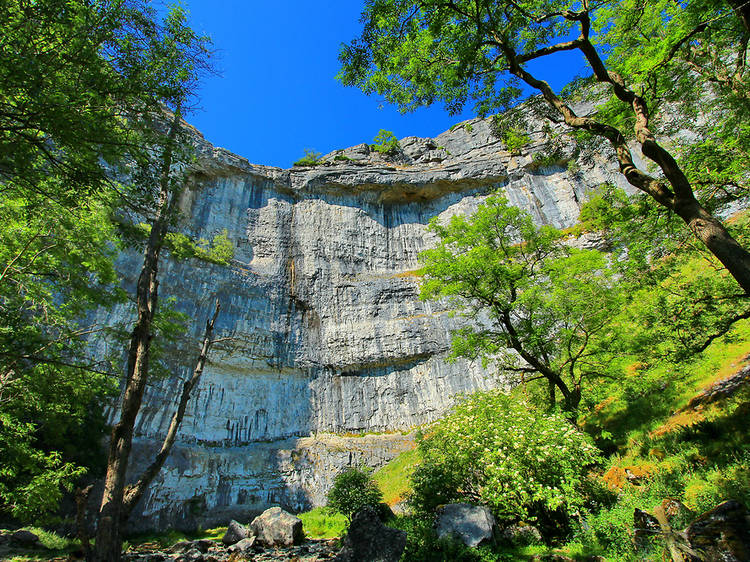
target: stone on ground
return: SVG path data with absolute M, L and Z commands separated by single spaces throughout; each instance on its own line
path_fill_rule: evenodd
M 338 555 L 334 558 L 334 562 L 398 562 L 406 546 L 406 533 L 400 530 L 387 527 L 382 523 L 377 509 L 368 506 L 356 513 L 352 519 L 348 531 L 343 540 L 343 546 Z
M 243 539 L 231 546 L 226 550 L 230 553 L 235 553 L 243 556 L 247 556 L 253 554 L 253 547 L 256 540 L 255 536 Z
M 525 546 L 538 544 L 542 543 L 542 536 L 540 532 L 535 526 L 527 525 L 514 524 L 503 528 L 498 537 L 503 541 L 514 546 Z
M 464 503 L 446 505 L 438 509 L 436 516 L 435 528 L 439 538 L 451 536 L 459 540 L 469 547 L 474 548 L 482 544 L 493 542 L 497 529 L 497 524 L 495 519 L 488 508 L 481 506 L 475 506 Z
M 258 543 L 265 546 L 289 546 L 298 544 L 303 541 L 302 520 L 278 507 L 272 507 L 261 514 L 252 521 L 251 527 L 257 538 Z
M 234 520 L 231 520 L 228 526 L 227 530 L 222 539 L 222 543 L 227 546 L 235 544 L 241 540 L 249 537 L 253 534 L 251 529 Z

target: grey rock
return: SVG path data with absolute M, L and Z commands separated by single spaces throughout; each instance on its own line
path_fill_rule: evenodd
M 36 546 L 39 542 L 39 537 L 34 533 L 30 531 L 23 529 L 19 529 L 12 533 L 11 538 L 13 542 L 19 545 L 24 546 Z
M 406 532 L 384 526 L 379 516 L 378 510 L 368 506 L 356 513 L 353 517 L 348 530 L 342 542 L 342 549 L 333 560 L 337 562 L 398 562 L 406 546 Z
M 221 540 L 224 545 L 232 545 L 243 539 L 250 537 L 253 533 L 252 529 L 241 524 L 235 520 L 231 520 L 225 533 Z
M 301 519 L 283 510 L 279 507 L 273 507 L 266 510 L 252 521 L 251 526 L 256 536 L 258 543 L 265 546 L 289 546 L 301 543 L 304 537 Z
M 182 554 L 175 559 L 175 562 L 204 562 L 204 556 L 202 552 L 194 548 Z
M 174 553 L 178 553 L 187 551 L 193 548 L 193 541 L 179 541 L 171 546 L 169 549 L 169 552 Z
M 700 516 L 686 528 L 685 532 L 691 548 L 703 555 L 704 559 L 720 562 L 738 562 L 750 560 L 750 514 L 745 506 L 734 500 L 730 500 L 722 503 Z
M 647 548 L 651 544 L 653 537 L 658 537 L 660 530 L 660 526 L 656 517 L 640 509 L 635 508 L 633 517 L 634 529 L 634 541 L 636 548 L 641 549 Z
M 256 540 L 255 536 L 243 539 L 227 548 L 228 553 L 235 553 L 243 556 L 247 556 L 252 554 L 254 545 Z
M 496 520 L 488 508 L 464 503 L 450 504 L 441 507 L 436 511 L 435 528 L 438 538 L 452 537 L 462 542 L 467 546 L 474 548 L 482 544 L 490 543 L 494 541 L 498 530 Z
M 524 525 L 514 524 L 504 527 L 500 532 L 498 538 L 508 544 L 515 546 L 526 546 L 542 543 L 542 536 L 539 530 L 535 527 L 531 525 Z

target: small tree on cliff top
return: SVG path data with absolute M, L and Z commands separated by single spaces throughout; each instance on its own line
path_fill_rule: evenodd
M 746 293 L 750 293 L 750 255 L 697 199 L 689 177 L 667 148 L 656 138 L 652 114 L 667 91 L 676 53 L 690 52 L 696 44 L 714 44 L 709 33 L 722 34 L 720 60 L 736 64 L 735 90 L 741 94 L 746 83 L 745 70 L 749 31 L 743 25 L 746 8 L 717 2 L 692 2 L 673 4 L 668 9 L 659 1 L 654 9 L 649 3 L 597 3 L 557 0 L 494 1 L 486 0 L 372 0 L 363 13 L 364 28 L 361 38 L 343 47 L 340 57 L 343 67 L 339 78 L 347 85 L 356 85 L 368 93 L 377 92 L 406 110 L 442 100 L 450 111 L 457 111 L 472 97 L 483 114 L 519 98 L 521 82 L 539 91 L 557 117 L 571 127 L 605 138 L 612 145 L 619 168 L 629 183 L 678 215 L 692 232 L 727 269 Z M 526 63 L 563 51 L 580 51 L 593 75 L 592 80 L 608 86 L 612 104 L 618 108 L 612 119 L 603 116 L 581 116 L 543 80 L 529 70 Z M 621 41 L 617 34 L 630 38 L 641 34 L 658 49 L 631 48 L 624 54 L 628 65 L 602 57 L 594 44 L 591 25 L 600 30 L 605 51 L 613 48 L 606 40 Z M 658 168 L 658 176 L 638 167 L 632 155 L 629 140 L 638 144 L 643 155 Z M 693 26 L 681 16 L 682 12 L 699 15 Z M 699 63 L 686 56 L 680 70 Z M 651 59 L 637 58 L 646 52 Z M 654 24 L 642 27 L 641 20 Z M 722 33 L 727 26 L 732 28 L 730 33 Z M 570 40 L 573 31 L 579 36 Z M 644 72 L 633 72 L 634 66 Z M 629 69 L 629 74 L 616 72 Z

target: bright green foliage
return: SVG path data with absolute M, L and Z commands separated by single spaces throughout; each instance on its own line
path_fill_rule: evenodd
M 334 479 L 333 485 L 327 496 L 328 502 L 328 507 L 341 513 L 349 520 L 358 511 L 366 506 L 378 506 L 382 501 L 382 494 L 375 483 L 369 470 L 361 468 L 351 467 L 339 473 Z
M 520 154 L 521 149 L 528 145 L 530 141 L 530 138 L 528 134 L 522 130 L 512 128 L 508 128 L 504 133 L 502 137 L 503 142 L 507 150 L 512 154 Z
M 686 142 L 681 141 L 681 162 L 688 177 L 709 206 L 713 208 L 743 195 L 747 190 L 747 171 L 750 160 L 750 77 L 747 67 L 747 39 L 750 32 L 732 9 L 732 2 L 713 0 L 700 0 L 679 4 L 665 0 L 643 3 L 633 0 L 602 5 L 596 14 L 596 39 L 608 55 L 608 66 L 624 76 L 630 76 L 642 86 L 642 95 L 649 101 L 652 112 L 659 112 L 666 102 L 672 104 L 668 117 L 658 124 L 662 131 L 672 133 L 684 126 L 700 135 Z M 617 109 L 610 106 L 611 119 L 616 119 Z M 701 117 L 708 113 L 712 116 L 708 120 Z
M 621 273 L 621 284 L 627 287 L 628 303 L 613 320 L 620 332 L 617 340 L 622 352 L 638 355 L 641 362 L 653 358 L 678 360 L 687 359 L 706 348 L 710 343 L 727 332 L 736 321 L 750 317 L 750 306 L 732 279 L 713 256 L 701 246 L 690 243 L 690 237 L 677 218 L 645 197 L 628 198 L 623 191 L 604 186 L 582 208 L 578 230 L 601 230 L 620 255 L 614 264 Z M 749 221 L 745 214 L 739 214 L 728 226 L 734 237 L 744 243 L 748 239 Z
M 0 209 L 0 263 L 4 269 L 0 274 L 0 453 L 0 508 L 21 520 L 37 520 L 47 511 L 55 507 L 61 496 L 61 488 L 68 488 L 89 467 L 101 467 L 99 444 L 94 436 L 103 430 L 102 402 L 114 390 L 115 380 L 102 373 L 109 369 L 105 360 L 96 365 L 85 353 L 86 338 L 92 333 L 102 330 L 102 326 L 80 327 L 79 320 L 86 311 L 97 305 L 106 306 L 122 301 L 119 292 L 111 289 L 115 276 L 112 264 L 112 229 L 106 206 L 98 204 L 65 208 L 50 200 L 38 200 L 32 205 L 23 197 L 13 197 L 12 193 L 4 195 Z
M 419 458 L 417 449 L 413 449 L 402 453 L 394 459 L 376 471 L 374 475 L 374 480 L 383 494 L 384 501 L 391 506 L 405 499 L 410 489 L 410 477 Z
M 106 360 L 94 362 L 88 346 L 92 338 L 103 341 L 116 331 L 100 325 L 87 326 L 87 316 L 94 308 L 111 306 L 125 301 L 111 261 L 120 245 L 112 216 L 117 213 L 119 222 L 131 210 L 141 219 L 148 216 L 156 185 L 148 163 L 158 147 L 164 107 L 175 108 L 203 68 L 207 44 L 185 25 L 185 13 L 176 8 L 162 21 L 139 0 L 92 2 L 78 0 L 12 1 L 0 5 L 0 278 L 0 415 L 4 418 L 0 447 L 0 510 L 22 519 L 36 519 L 55 507 L 61 495 L 87 467 L 95 477 L 102 467 L 100 444 L 104 429 L 104 401 L 116 388 L 117 377 Z M 220 241 L 222 259 L 227 255 L 225 242 Z M 115 183 L 114 176 L 130 185 Z
M 422 254 L 425 278 L 422 288 L 422 298 L 451 297 L 471 318 L 469 325 L 454 334 L 453 349 L 455 355 L 493 359 L 505 371 L 544 377 L 563 394 L 563 407 L 574 410 L 577 406 L 583 380 L 605 374 L 608 361 L 607 347 L 613 336 L 607 323 L 621 301 L 607 257 L 601 252 L 576 250 L 562 243 L 560 232 L 549 226 L 536 227 L 528 213 L 509 205 L 503 197 L 495 195 L 487 199 L 472 217 L 453 216 L 446 226 L 432 220 L 429 228 L 441 238 L 437 247 Z
M 321 153 L 315 151 L 311 149 L 304 149 L 305 156 L 294 162 L 293 166 L 303 167 L 304 166 L 315 166 L 321 164 Z
M 221 265 L 228 265 L 234 256 L 234 246 L 232 242 L 229 238 L 227 229 L 223 229 L 222 233 L 215 235 L 210 245 L 207 240 L 202 238 L 195 242 L 186 235 L 178 232 L 169 233 L 166 238 L 166 244 L 174 258 L 178 259 L 195 258 Z
M 420 460 L 413 477 L 414 493 L 411 501 L 418 510 L 430 512 L 442 504 L 460 501 L 479 502 L 489 506 L 496 515 L 504 520 L 531 520 L 557 512 L 569 517 L 584 507 L 587 501 L 587 475 L 592 466 L 600 462 L 599 452 L 588 437 L 573 426 L 561 414 L 540 412 L 527 401 L 509 397 L 499 391 L 475 394 L 459 405 L 446 417 L 430 426 L 419 443 Z
M 319 507 L 307 512 L 299 513 L 298 516 L 302 521 L 306 538 L 319 539 L 327 539 L 341 537 L 346 531 L 348 520 L 343 514 L 339 513 L 328 507 Z
M 375 151 L 384 154 L 392 155 L 398 152 L 399 148 L 400 148 L 398 140 L 393 133 L 393 132 L 381 129 L 374 139 L 371 148 Z

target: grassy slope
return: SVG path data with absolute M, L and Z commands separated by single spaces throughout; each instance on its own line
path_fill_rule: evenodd
M 404 452 L 377 471 L 374 475 L 374 479 L 383 494 L 384 502 L 391 506 L 403 500 L 410 489 L 410 477 L 419 459 L 417 449 Z

